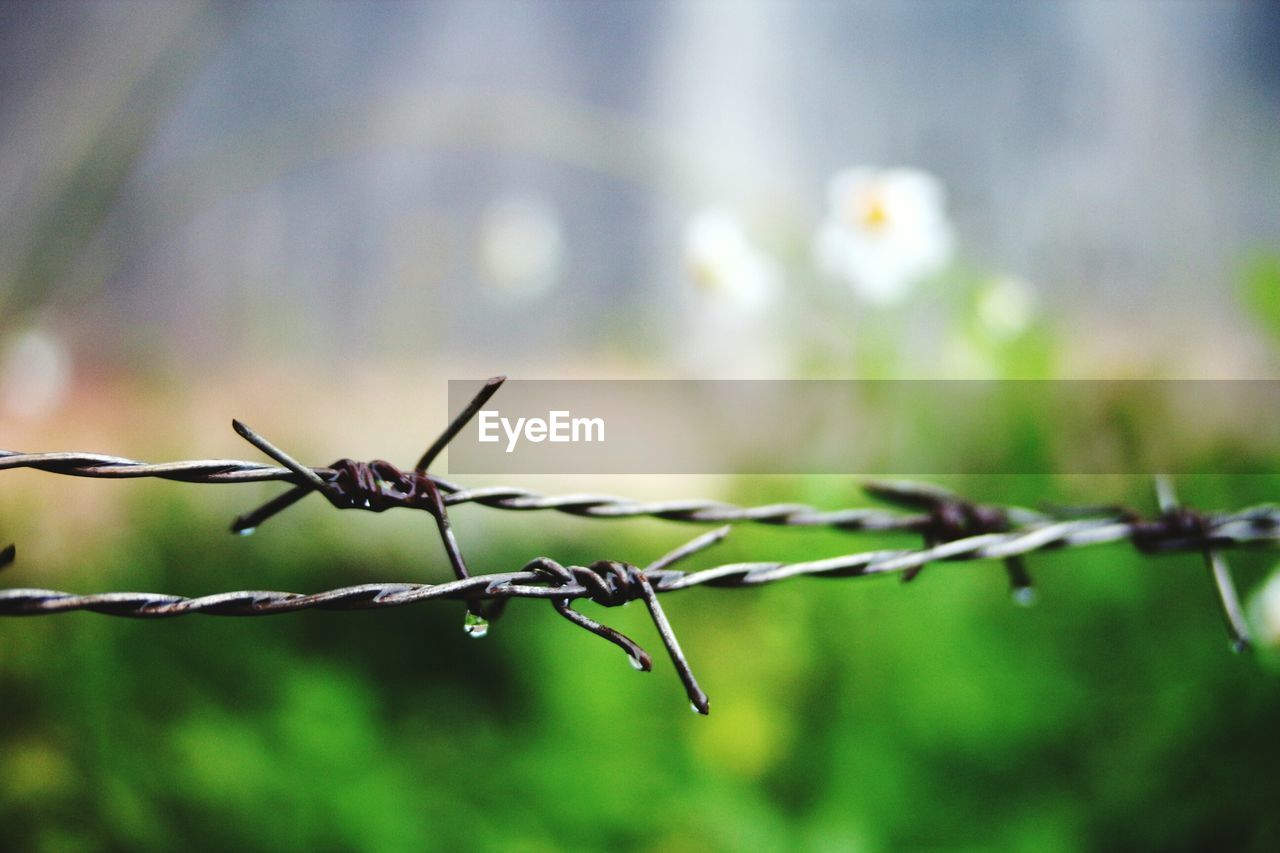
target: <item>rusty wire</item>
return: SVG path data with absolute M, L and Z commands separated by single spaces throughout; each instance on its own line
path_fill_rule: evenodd
M 871 483 L 864 486 L 870 495 L 898 508 L 825 511 L 795 504 L 745 508 L 709 501 L 638 502 L 602 496 L 548 496 L 504 487 L 468 490 L 427 473 L 426 468 L 502 383 L 492 379 L 409 472 L 381 460 L 367 463 L 344 459 L 324 468 L 306 467 L 237 420 L 235 430 L 282 466 L 227 460 L 201 460 L 153 465 L 102 454 L 0 452 L 0 469 L 24 467 L 73 476 L 118 478 L 151 477 L 201 483 L 277 480 L 295 484 L 289 491 L 237 519 L 231 529 L 242 534 L 316 490 L 335 507 L 379 512 L 397 506 L 427 511 L 433 518 L 456 579 L 445 583 L 369 583 L 311 593 L 243 590 L 196 597 L 144 592 L 113 592 L 83 595 L 44 589 L 0 589 L 0 616 L 29 616 L 81 610 L 134 618 L 156 618 L 198 613 L 229 616 L 270 615 L 309 609 L 358 610 L 400 606 L 432 599 L 463 600 L 467 605 L 466 629 L 474 636 L 483 636 L 489 624 L 513 598 L 549 598 L 559 615 L 622 648 L 636 668 L 649 671 L 652 659 L 635 641 L 571 608 L 583 598 L 607 608 L 643 599 L 695 710 L 705 714 L 709 707 L 660 604 L 659 595 L 700 586 L 727 588 L 753 587 L 798 577 L 848 578 L 897 573 L 908 582 L 933 562 L 1003 560 L 1015 600 L 1029 604 L 1033 586 L 1023 558 L 1037 552 L 1127 542 L 1146 554 L 1202 553 L 1213 579 L 1232 647 L 1241 652 L 1249 646 L 1248 629 L 1223 551 L 1280 544 L 1280 507 L 1267 505 L 1226 513 L 1204 513 L 1179 504 L 1167 479 L 1157 479 L 1158 514 L 1150 517 L 1122 508 L 1045 511 L 974 503 L 937 486 L 913 483 Z M 679 521 L 757 522 L 800 526 L 827 526 L 856 531 L 908 531 L 923 536 L 923 547 L 872 550 L 801 562 L 738 562 L 688 572 L 673 566 L 725 538 L 729 525 L 705 533 L 640 569 L 634 564 L 604 559 L 589 566 L 565 566 L 545 556 L 531 561 L 518 571 L 476 575 L 469 572 L 449 523 L 447 507 L 465 503 L 515 510 L 552 509 L 593 518 L 629 518 L 644 515 Z M 15 547 L 0 549 L 0 569 L 15 560 Z
M 550 510 L 582 517 L 606 519 L 627 519 L 646 516 L 666 520 L 716 524 L 752 522 L 774 525 L 835 528 L 849 530 L 908 530 L 922 520 L 871 508 L 828 510 L 793 503 L 746 507 L 710 500 L 639 501 L 617 496 L 590 494 L 548 495 L 517 487 L 497 486 L 469 489 L 433 474 L 429 475 L 450 507 L 470 503 L 502 510 L 525 511 Z M 25 453 L 0 449 L 0 469 L 28 468 L 75 477 L 124 479 L 155 478 L 202 484 L 280 481 L 302 486 L 305 478 L 286 468 L 258 462 L 220 459 L 196 460 L 153 464 L 121 457 L 79 452 Z M 255 528 L 263 521 L 252 512 L 236 519 L 236 532 Z M 340 472 L 326 466 L 308 469 L 327 482 L 335 480 Z M 284 494 L 294 500 L 310 492 L 305 490 L 294 499 L 292 491 Z

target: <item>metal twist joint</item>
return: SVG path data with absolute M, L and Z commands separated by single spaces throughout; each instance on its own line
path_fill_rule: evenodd
M 869 493 L 881 499 L 909 509 L 923 510 L 925 514 L 918 527 L 927 548 L 934 548 L 944 544 L 992 534 L 1004 534 L 1013 529 L 1011 514 L 1007 508 L 976 503 L 944 489 L 913 483 L 871 483 L 866 488 Z M 1013 555 L 1003 559 L 1014 600 L 1023 604 L 1033 603 L 1035 598 L 1034 586 L 1021 555 Z M 919 576 L 925 566 L 917 565 L 903 570 L 902 582 L 910 582 Z
M 363 509 L 379 513 L 397 506 L 433 511 L 438 503 L 436 487 L 424 473 L 404 471 L 384 459 L 365 462 L 345 458 L 335 461 L 330 467 L 336 474 L 322 493 L 333 506 L 343 509 Z
M 646 672 L 652 669 L 652 658 L 641 646 L 622 633 L 579 612 L 572 607 L 573 597 L 586 598 L 604 607 L 621 606 L 638 599 L 644 602 L 695 711 L 704 715 L 709 713 L 709 699 L 697 681 L 660 603 L 649 573 L 660 573 L 673 564 L 720 541 L 729 532 L 726 527 L 697 538 L 662 557 L 643 570 L 632 564 L 609 560 L 598 561 L 587 567 L 576 566 L 566 567 L 546 557 L 535 559 L 524 567 L 524 571 L 533 573 L 554 590 L 564 590 L 566 595 L 551 597 L 552 603 L 558 613 L 572 623 L 616 645 L 626 653 L 633 667 Z
M 1136 548 L 1144 553 L 1152 554 L 1182 551 L 1200 551 L 1225 544 L 1221 539 L 1215 541 L 1210 516 L 1193 508 L 1185 506 L 1175 506 L 1167 509 L 1153 519 L 1142 519 L 1134 514 L 1133 531 L 1133 542 Z

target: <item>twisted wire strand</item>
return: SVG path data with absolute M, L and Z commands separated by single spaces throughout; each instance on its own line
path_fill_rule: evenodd
M 624 519 L 648 517 L 674 521 L 716 524 L 751 522 L 778 526 L 821 527 L 860 531 L 917 530 L 927 521 L 924 514 L 905 514 L 877 508 L 824 510 L 808 505 L 791 503 L 744 507 L 713 500 L 638 501 L 616 496 L 592 494 L 549 495 L 508 485 L 469 489 L 433 474 L 427 475 L 442 492 L 447 507 L 470 503 L 490 508 L 522 512 L 548 510 L 576 516 L 601 519 Z M 25 453 L 0 449 L 0 470 L 26 468 L 67 476 L 114 479 L 155 478 L 189 483 L 214 484 L 279 481 L 305 487 L 304 479 L 287 468 L 243 460 L 213 459 L 152 463 L 102 454 L 73 452 Z M 338 473 L 333 467 L 311 467 L 314 474 L 327 481 L 336 480 Z M 1027 520 L 1042 516 L 1028 509 L 1014 508 L 1017 515 Z
M 491 377 L 420 458 L 412 472 L 403 472 L 388 462 L 358 463 L 343 459 L 327 467 L 306 467 L 239 421 L 233 421 L 234 431 L 282 465 L 220 459 L 184 461 L 154 464 L 103 454 L 63 452 L 33 454 L 0 450 L 0 469 L 25 467 L 64 475 L 101 478 L 151 477 L 194 483 L 289 482 L 293 488 L 233 521 L 234 532 L 250 532 L 263 522 L 316 490 L 340 507 L 380 510 L 395 505 L 424 508 L 411 499 L 419 491 L 439 490 L 445 507 L 468 503 L 510 511 L 550 510 L 577 516 L 604 519 L 625 519 L 646 516 L 666 520 L 718 524 L 750 522 L 780 526 L 821 527 L 858 531 L 896 530 L 923 531 L 934 521 L 928 512 L 912 514 L 867 508 L 828 510 L 793 503 L 743 507 L 712 500 L 639 501 L 607 495 L 573 494 L 554 496 L 509 486 L 468 489 L 429 473 L 429 466 L 502 386 L 506 377 Z M 955 495 L 937 487 L 918 484 L 874 484 L 867 489 L 873 495 L 906 508 L 931 510 L 941 501 L 955 501 Z M 1004 507 L 999 512 L 1015 524 L 1043 520 L 1045 515 L 1017 507 Z M 389 488 L 381 488 L 386 477 L 396 482 Z
M 1146 520 L 1120 522 L 1108 517 L 1068 520 L 1026 526 L 1003 533 L 982 533 L 918 549 L 880 549 L 800 562 L 737 562 L 694 571 L 665 568 L 645 569 L 656 594 L 668 593 L 705 585 L 720 588 L 754 587 L 803 576 L 847 578 L 904 572 L 933 563 L 1004 560 L 1045 551 L 1080 548 L 1127 541 L 1152 554 L 1215 551 L 1280 544 L 1280 507 L 1264 506 L 1208 517 L 1205 540 L 1188 541 L 1175 531 L 1153 539 Z M 580 582 L 550 584 L 546 575 L 533 570 L 479 575 L 439 584 L 401 583 L 366 583 L 309 594 L 275 591 L 245 590 L 195 597 L 146 592 L 115 592 L 83 595 L 46 589 L 0 589 L 0 616 L 36 615 L 81 610 L 138 618 L 164 617 L 198 613 L 231 616 L 261 616 L 311 609 L 358 610 L 401 606 L 433 599 L 490 600 L 517 598 L 594 599 L 598 594 Z M 584 567 L 570 567 L 574 573 L 588 570 Z
M 309 609 L 356 610 L 401 606 L 433 599 L 463 600 L 467 605 L 466 628 L 474 637 L 486 634 L 489 618 L 496 618 L 511 598 L 548 598 L 560 616 L 622 648 L 635 668 L 650 671 L 651 656 L 629 637 L 573 609 L 572 603 L 585 598 L 606 607 L 643 599 L 695 712 L 709 714 L 709 698 L 700 686 L 658 599 L 663 594 L 696 587 L 754 587 L 800 577 L 858 577 L 896 573 L 909 582 L 930 562 L 1004 560 L 1015 601 L 1026 602 L 1033 588 L 1022 559 L 1035 552 L 1127 541 L 1148 555 L 1196 550 L 1203 554 L 1217 588 L 1227 632 L 1237 652 L 1249 647 L 1248 630 L 1222 550 L 1280 543 L 1280 507 L 1262 506 L 1227 514 L 1204 514 L 1178 504 L 1168 483 L 1158 483 L 1161 514 L 1148 520 L 1128 511 L 1106 511 L 1087 518 L 1021 517 L 1019 509 L 975 504 L 934 487 L 909 484 L 875 484 L 870 493 L 907 506 L 929 507 L 924 523 L 911 526 L 923 535 L 926 547 L 915 549 L 881 549 L 801 562 L 737 562 L 689 572 L 671 566 L 724 539 L 730 525 L 705 533 L 641 569 L 628 563 L 601 561 L 588 566 L 563 566 L 544 556 L 529 562 L 522 571 L 476 575 L 468 573 L 449 527 L 444 496 L 423 471 L 420 480 L 379 463 L 350 463 L 331 480 L 315 483 L 336 507 L 379 510 L 399 504 L 426 509 L 434 516 L 457 579 L 439 584 L 366 583 L 309 594 L 263 590 L 241 590 L 196 597 L 147 592 L 112 592 L 83 595 L 47 589 L 0 589 L 0 617 L 43 615 L 81 610 L 122 617 L 157 618 L 199 613 L 228 616 L 262 616 Z M 0 551 L 0 570 L 15 559 L 16 550 L 12 544 Z M 296 462 L 254 434 L 261 446 L 300 469 Z M 355 489 L 351 481 L 376 479 L 378 470 L 398 483 L 370 481 Z M 425 503 L 415 491 L 420 483 L 426 487 Z

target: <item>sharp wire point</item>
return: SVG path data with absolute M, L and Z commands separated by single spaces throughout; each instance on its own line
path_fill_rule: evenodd
M 255 529 L 265 521 L 288 508 L 314 491 L 313 487 L 309 486 L 296 486 L 247 513 L 241 515 L 234 519 L 230 528 L 232 533 L 241 533 Z
M 674 666 L 686 690 L 687 695 L 695 709 L 700 713 L 705 715 L 709 713 L 709 699 L 698 683 L 660 603 L 653 587 L 645 575 L 637 570 L 636 577 L 644 601 L 657 628 Z
M 644 572 L 659 571 L 665 569 L 678 562 L 723 541 L 731 531 L 731 525 L 724 525 L 709 532 L 702 534 L 672 550 L 655 561 L 645 568 Z
M 329 484 L 311 469 L 303 465 L 282 450 L 238 420 L 233 420 L 233 427 L 237 433 L 264 453 L 308 482 L 317 490 L 323 493 L 329 493 Z
M 1162 513 L 1172 513 L 1178 509 L 1179 503 L 1175 486 L 1171 477 L 1165 474 L 1159 474 L 1152 479 L 1158 507 Z
M 425 473 L 436 458 L 466 425 L 470 422 L 483 406 L 497 391 L 505 381 L 505 375 L 488 379 L 476 395 L 424 453 L 415 466 L 415 472 Z
M 424 482 L 427 489 L 428 496 L 432 504 L 430 511 L 436 522 L 438 532 L 451 566 L 458 580 L 469 578 L 469 574 L 459 545 L 448 518 L 448 514 L 440 492 L 430 480 L 424 478 Z M 471 613 L 480 613 L 473 607 Z
M 1006 571 L 1010 582 L 1010 589 L 1015 601 L 1020 604 L 1027 605 L 1034 603 L 1036 595 L 1033 581 L 1022 557 L 1011 557 L 1005 560 Z
M 652 670 L 652 660 L 650 655 L 640 646 L 624 634 L 598 622 L 572 608 L 569 600 L 564 598 L 553 598 L 552 603 L 557 612 L 569 621 L 620 647 L 628 655 L 628 659 L 639 664 L 638 669 L 647 672 Z
M 1216 550 L 1206 550 L 1205 559 L 1214 580 L 1232 648 L 1238 652 L 1247 651 L 1251 646 L 1250 631 L 1243 611 L 1229 566 L 1221 553 Z

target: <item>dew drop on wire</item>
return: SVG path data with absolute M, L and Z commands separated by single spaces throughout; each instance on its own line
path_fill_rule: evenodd
M 238 535 L 243 536 L 248 536 L 253 535 L 256 531 L 256 527 L 247 527 L 236 531 Z
M 470 637 L 478 639 L 486 636 L 489 629 L 489 622 L 483 617 L 468 611 L 464 620 L 464 630 Z
M 1030 586 L 1021 586 L 1012 590 L 1011 595 L 1013 602 L 1017 605 L 1023 607 L 1030 607 L 1037 603 L 1038 597 L 1036 590 Z
M 633 669 L 640 671 L 643 671 L 645 667 L 642 661 L 637 657 L 628 654 L 628 660 Z

